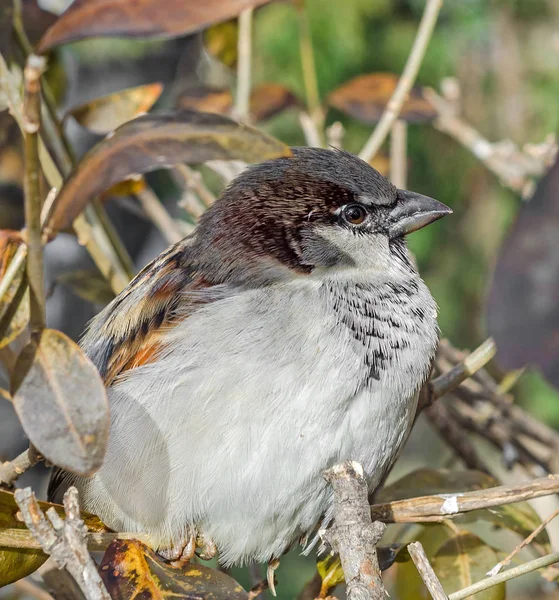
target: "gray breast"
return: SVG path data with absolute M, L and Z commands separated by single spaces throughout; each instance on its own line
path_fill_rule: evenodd
M 362 348 L 361 356 L 364 364 L 362 385 L 366 386 L 373 380 L 380 380 L 382 373 L 399 365 L 405 365 L 410 360 L 400 360 L 405 356 L 409 359 L 410 353 L 419 352 L 422 346 L 434 351 L 434 341 L 439 336 L 436 321 L 436 306 L 425 285 L 418 279 L 411 277 L 407 280 L 397 282 L 367 283 L 334 282 L 327 283 L 327 289 L 340 326 L 346 328 L 354 339 L 357 346 Z M 430 360 L 430 357 L 418 357 L 418 360 Z

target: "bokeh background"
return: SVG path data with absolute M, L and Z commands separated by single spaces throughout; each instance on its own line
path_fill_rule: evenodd
M 511 140 L 519 145 L 541 142 L 558 128 L 559 4 L 556 0 L 446 0 L 419 74 L 418 83 L 438 89 L 446 77 L 456 78 L 460 85 L 463 117 L 491 141 Z M 439 303 L 441 332 L 459 347 L 474 348 L 487 336 L 485 301 L 501 243 L 524 201 L 501 183 L 473 154 L 427 123 L 411 123 L 408 129 L 408 188 L 435 197 L 453 208 L 455 215 L 413 235 L 409 240 L 422 274 Z M 173 107 L 184 93 L 201 87 L 234 88 L 235 24 L 227 23 L 210 38 L 201 34 L 167 41 L 92 40 L 66 45 L 52 56 L 48 76 L 56 94 L 61 112 L 101 95 L 144 83 L 161 82 L 165 88 L 156 108 Z M 424 0 L 305 0 L 310 24 L 320 96 L 325 102 L 331 92 L 354 76 L 377 72 L 400 74 L 407 59 L 424 6 Z M 102 307 L 103 285 L 96 280 L 93 264 L 72 236 L 61 234 L 46 250 L 48 324 L 78 338 L 88 320 Z M 282 84 L 300 99 L 305 97 L 300 58 L 297 9 L 289 2 L 274 2 L 256 11 L 253 26 L 253 84 L 273 82 Z M 166 241 L 129 197 L 109 199 L 105 205 L 138 269 L 166 247 Z M 18 134 L 6 113 L 0 115 L 0 228 L 18 228 L 22 225 L 21 164 L 17 156 Z M 535 369 L 527 369 L 513 390 L 519 403 L 548 424 L 559 429 L 559 394 Z M 443 466 L 449 455 L 433 433 L 421 425 L 398 464 L 397 475 L 423 465 Z M 289 555 L 278 573 L 280 598 L 292 598 L 310 576 L 315 559 Z M 10 458 L 26 446 L 25 438 L 7 402 L 0 403 L 0 458 Z M 291 145 L 304 145 L 297 108 L 291 108 L 265 122 L 261 127 Z M 327 125 L 339 121 L 345 129 L 344 147 L 357 154 L 373 128 L 331 107 L 326 114 Z M 154 173 L 148 179 L 174 218 L 186 218 L 177 203 L 182 191 L 167 173 Z M 68 119 L 66 130 L 79 155 L 99 139 Z M 533 594 L 533 579 L 528 578 L 512 586 L 518 599 Z M 71 272 L 90 272 L 91 286 L 72 285 Z M 59 14 L 68 3 L 58 0 L 44 0 L 41 8 Z M 39 11 L 27 25 L 41 30 L 49 17 Z M 374 163 L 381 170 L 387 170 L 387 143 Z M 22 484 L 31 480 L 45 492 L 36 470 L 22 479 Z M 248 573 L 235 573 L 246 584 Z M 558 597 L 550 588 L 546 597 Z

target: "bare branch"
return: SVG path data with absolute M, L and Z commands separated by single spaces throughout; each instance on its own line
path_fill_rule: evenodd
M 423 581 L 433 600 L 448 600 L 448 597 L 445 592 L 430 563 L 420 542 L 414 542 L 408 545 L 408 551 Z
M 398 119 L 394 122 L 391 133 L 390 156 L 390 180 L 397 188 L 406 189 L 407 183 L 407 122 Z
M 546 526 L 555 518 L 559 515 L 559 509 L 558 509 L 543 521 L 540 524 L 534 531 L 515 547 L 511 553 L 501 561 L 494 566 L 487 574 L 488 577 L 492 577 L 501 572 L 504 567 L 508 565 L 519 552 L 533 541 Z
M 241 12 L 239 16 L 238 51 L 237 86 L 236 103 L 235 101 L 234 114 L 235 118 L 244 121 L 248 119 L 250 107 L 251 71 L 252 22 L 252 16 L 253 10 L 249 8 Z
M 522 575 L 530 573 L 536 570 L 559 562 L 559 551 L 552 554 L 533 560 L 489 578 L 484 579 L 461 590 L 453 593 L 448 596 L 449 600 L 463 600 L 485 590 Z
M 323 146 L 320 133 L 315 123 L 308 113 L 304 112 L 299 113 L 299 121 L 305 137 L 306 145 L 310 147 L 319 147 L 319 148 Z
M 151 188 L 147 187 L 137 192 L 138 199 L 144 211 L 157 228 L 162 234 L 168 243 L 173 244 L 181 240 L 184 236 L 157 196 Z
M 30 292 L 30 327 L 32 336 L 38 338 L 45 326 L 45 300 L 43 266 L 43 250 L 41 224 L 41 216 L 42 200 L 40 186 L 41 171 L 39 157 L 38 133 L 41 125 L 41 77 L 46 67 L 45 58 L 31 54 L 28 58 L 24 73 L 24 99 L 22 120 L 23 128 L 25 155 L 25 172 L 24 179 L 25 201 L 26 241 L 28 248 L 28 255 L 26 269 Z
M 458 115 L 456 103 L 449 99 L 441 96 L 431 89 L 425 89 L 424 95 L 437 111 L 438 116 L 434 123 L 435 128 L 452 137 L 473 153 L 488 169 L 498 176 L 502 183 L 527 198 L 533 190 L 534 186 L 531 178 L 541 176 L 545 170 L 552 163 L 557 150 L 557 145 L 552 136 L 541 145 L 526 145 L 522 151 L 512 142 L 507 140 L 500 142 L 492 143 L 473 127 Z
M 347 599 L 352 600 L 385 600 L 386 592 L 383 584 L 377 555 L 376 546 L 385 531 L 385 524 L 372 522 L 368 502 L 368 491 L 362 468 L 357 462 L 344 462 L 328 470 L 325 474 L 326 480 L 331 484 L 334 491 L 334 525 L 322 534 L 333 550 L 339 554 L 347 588 Z
M 11 486 L 17 479 L 21 475 L 40 461 L 42 457 L 31 444 L 30 447 L 14 459 L 11 461 L 0 464 L 0 486 L 2 485 Z
M 374 157 L 395 122 L 408 95 L 415 81 L 440 11 L 443 4 L 442 0 L 428 0 L 420 23 L 416 37 L 401 77 L 383 114 L 375 129 L 359 154 L 360 158 L 368 162 Z
M 371 516 L 373 520 L 378 520 L 386 523 L 403 522 L 436 522 L 444 519 L 453 518 L 466 512 L 529 500 L 540 497 L 559 493 L 559 474 L 536 479 L 524 484 L 516 484 L 460 493 L 434 495 L 390 502 L 371 506 Z
M 15 498 L 28 528 L 36 539 L 40 542 L 43 551 L 51 556 L 61 568 L 65 567 L 74 578 L 88 600 L 110 600 L 110 597 L 99 575 L 94 562 L 89 554 L 85 540 L 86 529 L 79 510 L 78 495 L 76 488 L 70 487 L 64 497 L 64 505 L 67 519 L 63 521 L 52 507 L 48 509 L 46 518 L 39 506 L 31 488 L 20 489 L 15 491 Z

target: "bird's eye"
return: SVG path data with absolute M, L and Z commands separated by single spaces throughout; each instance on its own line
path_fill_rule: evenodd
M 356 225 L 362 224 L 365 220 L 367 216 L 367 212 L 364 207 L 358 204 L 353 204 L 345 207 L 343 211 L 343 216 L 346 221 L 351 224 Z

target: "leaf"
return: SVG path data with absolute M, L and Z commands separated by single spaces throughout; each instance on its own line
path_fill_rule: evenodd
M 250 100 L 250 111 L 252 119 L 256 122 L 264 121 L 275 116 L 287 108 L 301 105 L 300 100 L 296 97 L 294 93 L 284 86 L 276 83 L 265 83 L 254 88 L 251 93 Z
M 369 124 L 377 122 L 383 113 L 398 83 L 398 77 L 390 73 L 371 73 L 373 74 L 362 75 L 350 80 L 329 94 L 328 99 L 328 104 L 346 114 L 362 122 Z M 412 89 L 399 114 L 399 118 L 411 122 L 431 122 L 436 116 L 436 111 L 428 101 L 423 97 L 421 89 L 417 86 Z
M 166 598 L 193 600 L 199 599 L 218 600 L 244 600 L 248 598 L 248 594 L 234 579 L 222 572 L 192 562 L 180 567 L 174 567 L 164 562 L 148 547 L 136 540 L 115 540 L 106 551 L 100 567 L 101 576 L 113 600 L 129 598 L 142 598 L 142 600 L 162 600 Z
M 112 301 L 115 296 L 110 284 L 97 269 L 84 269 L 63 273 L 57 277 L 57 282 L 69 287 L 72 292 L 79 297 L 91 303 L 106 305 Z
M 427 495 L 450 494 L 490 488 L 501 484 L 489 475 L 475 470 L 458 471 L 451 471 L 443 469 L 433 469 L 423 468 L 415 471 L 403 477 L 394 483 L 381 489 L 375 496 L 375 502 L 381 503 Z M 527 537 L 541 522 L 540 518 L 532 507 L 526 502 L 517 503 L 472 511 L 456 519 L 463 527 L 468 528 L 468 522 L 473 522 L 480 519 L 487 521 L 498 527 L 511 530 L 523 537 Z M 549 544 L 549 538 L 545 530 L 535 538 L 540 544 Z
M 23 262 L 5 293 L 0 299 L 0 349 L 5 347 L 17 338 L 25 329 L 29 321 L 29 296 L 25 282 L 25 262 Z M 6 271 L 22 241 L 20 232 L 3 230 L 0 233 L 0 281 L 4 276 Z
M 498 346 L 498 360 L 505 369 L 517 369 L 529 364 L 537 365 L 552 384 L 559 388 L 559 273 L 559 246 L 556 241 L 559 228 L 559 157 L 554 165 L 540 181 L 531 200 L 523 205 L 501 248 L 494 273 L 486 307 L 488 327 Z
M 23 428 L 33 445 L 51 462 L 65 469 L 84 475 L 90 475 L 100 467 L 106 450 L 109 431 L 109 412 L 106 391 L 98 371 L 76 343 L 59 331 L 45 329 L 37 346 L 33 341 L 26 346 L 18 358 L 12 383 L 13 403 Z
M 195 88 L 190 88 L 184 91 L 179 97 L 176 104 L 178 109 L 185 110 L 193 110 L 212 113 L 223 114 L 229 113 L 233 104 L 233 98 L 230 90 L 200 86 Z
M 238 31 L 238 23 L 236 18 L 228 21 L 215 25 L 207 29 L 204 33 L 204 41 L 207 52 L 225 65 L 230 68 L 235 68 L 237 61 Z
M 209 160 L 242 160 L 248 162 L 260 161 L 276 157 L 292 155 L 289 147 L 281 142 L 245 125 L 239 124 L 223 116 L 191 111 L 152 115 L 145 115 L 124 124 L 87 153 L 62 187 L 58 195 L 48 225 L 52 232 L 67 228 L 90 200 L 109 187 L 133 175 L 171 166 L 183 162 L 203 163 Z
M 18 580 L 32 573 L 42 565 L 48 557 L 41 550 L 12 548 L 0 546 L 0 588 L 10 583 Z M 13 493 L 0 489 L 0 534 L 7 534 L 7 530 L 27 530 L 25 524 L 17 516 L 19 509 L 15 501 Z M 89 531 L 108 531 L 105 525 L 96 516 L 83 512 L 82 517 Z M 44 512 L 52 505 L 60 515 L 64 517 L 64 509 L 60 505 L 44 502 L 38 502 Z
M 500 560 L 497 554 L 477 537 L 466 531 L 454 530 L 444 525 L 433 525 L 425 528 L 418 539 L 423 545 L 428 558 L 444 589 L 447 594 L 453 593 L 486 577 L 486 573 Z M 430 597 L 426 590 L 414 564 L 411 561 L 398 566 L 398 574 L 396 578 L 398 597 L 407 600 Z M 478 600 L 504 600 L 506 590 L 505 583 L 493 587 L 472 597 Z
M 132 4 L 127 0 L 75 0 L 45 34 L 39 44 L 37 51 L 43 53 L 58 45 L 93 37 L 117 36 L 122 37 L 147 37 L 170 38 L 188 34 L 204 28 L 212 24 L 225 21 L 237 15 L 245 9 L 265 4 L 271 0 L 207 0 L 203 2 L 179 0 L 165 0 L 165 10 L 162 10 L 160 0 L 137 0 Z
M 108 133 L 128 121 L 150 110 L 160 96 L 164 87 L 159 83 L 153 83 L 127 89 L 98 98 L 89 103 L 71 109 L 69 113 L 81 126 L 95 133 L 103 135 Z

